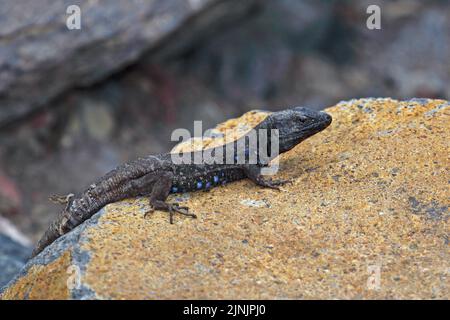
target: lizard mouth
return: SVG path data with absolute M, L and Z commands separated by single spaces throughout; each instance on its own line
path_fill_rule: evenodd
M 317 117 L 313 120 L 311 124 L 307 126 L 301 128 L 300 132 L 299 137 L 306 134 L 308 136 L 307 137 L 312 135 L 323 130 L 328 127 L 331 123 L 332 121 L 332 117 L 328 114 L 324 112 L 319 112 Z
M 332 117 L 328 114 L 324 112 L 319 112 L 318 116 L 314 117 L 312 121 L 309 125 L 301 127 L 297 132 L 297 133 L 292 135 L 285 140 L 289 144 L 291 143 L 296 144 L 321 131 L 328 127 L 332 121 Z

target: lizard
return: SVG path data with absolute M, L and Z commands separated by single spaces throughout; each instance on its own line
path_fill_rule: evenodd
M 248 178 L 259 186 L 276 189 L 288 180 L 274 180 L 266 178 L 261 172 L 278 154 L 261 155 L 258 136 L 258 148 L 248 143 L 248 134 L 244 134 L 241 138 L 217 147 L 182 154 L 192 160 L 197 156 L 205 154 L 220 155 L 225 160 L 220 163 L 174 163 L 171 153 L 145 156 L 133 161 L 125 163 L 107 173 L 92 184 L 83 192 L 77 195 L 70 194 L 63 199 L 54 196 L 53 200 L 67 204 L 50 226 L 36 245 L 31 257 L 34 257 L 59 237 L 69 232 L 92 216 L 107 204 L 134 197 L 143 196 L 148 196 L 151 209 L 147 213 L 159 210 L 168 212 L 172 225 L 174 213 L 196 218 L 196 214 L 189 212 L 189 208 L 179 206 L 179 204 L 165 202 L 170 193 L 181 193 L 200 190 L 207 190 L 216 186 L 241 179 Z M 253 128 L 257 132 L 261 129 L 268 131 L 275 129 L 278 135 L 278 153 L 283 153 L 291 149 L 307 138 L 312 136 L 328 127 L 332 121 L 332 117 L 327 113 L 302 107 L 294 107 L 279 111 L 270 113 L 265 119 Z M 226 161 L 226 150 L 230 150 L 234 153 L 231 163 Z M 256 155 L 256 161 L 249 163 L 249 154 Z M 271 146 L 269 140 L 266 147 L 268 151 Z M 244 161 L 237 160 L 244 155 Z M 243 150 L 238 150 L 239 144 Z

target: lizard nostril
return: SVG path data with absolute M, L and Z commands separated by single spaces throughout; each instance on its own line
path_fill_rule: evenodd
M 327 124 L 330 124 L 332 121 L 332 117 L 328 114 L 324 112 L 321 112 L 321 114 L 324 120 Z

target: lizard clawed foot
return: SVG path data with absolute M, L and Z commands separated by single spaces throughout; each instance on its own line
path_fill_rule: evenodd
M 170 217 L 170 223 L 173 224 L 173 213 L 176 212 L 180 214 L 194 218 L 194 219 L 198 217 L 195 214 L 191 213 L 189 213 L 189 208 L 185 206 L 179 206 L 179 204 L 178 203 L 174 203 L 172 204 L 167 204 Z
M 259 182 L 260 185 L 264 187 L 274 189 L 280 191 L 282 190 L 278 187 L 291 181 L 289 180 L 263 180 Z
M 185 206 L 181 206 L 177 203 L 166 203 L 162 201 L 156 201 L 152 204 L 152 208 L 144 214 L 144 218 L 150 213 L 154 212 L 156 210 L 161 210 L 169 212 L 170 223 L 173 224 L 173 217 L 174 213 L 178 213 L 192 218 L 196 218 L 198 217 L 194 214 L 189 212 L 189 208 Z
M 147 216 L 155 211 L 155 210 L 152 206 L 149 210 L 145 211 L 144 215 L 144 219 L 148 217 Z

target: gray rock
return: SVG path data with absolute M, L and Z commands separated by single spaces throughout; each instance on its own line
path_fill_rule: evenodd
M 77 0 L 54 1 L 50 0 L 21 0 L 3 2 L 0 9 L 0 128 L 12 122 L 44 105 L 70 88 L 90 85 L 125 67 L 138 59 L 145 50 L 161 55 L 168 55 L 185 47 L 200 37 L 203 31 L 211 32 L 212 26 L 250 7 L 256 1 L 199 0 L 195 1 L 175 0 L 166 0 L 144 1 L 140 0 L 118 1 L 99 1 Z M 78 5 L 81 10 L 81 30 L 69 30 L 66 25 L 66 20 L 69 16 L 66 12 L 68 5 Z
M 73 230 L 57 239 L 49 246 L 44 249 L 40 254 L 33 258 L 22 262 L 18 269 L 8 277 L 6 275 L 4 278 L 6 282 L 0 282 L 0 295 L 10 286 L 14 284 L 18 279 L 26 274 L 32 266 L 39 265 L 47 265 L 51 263 L 61 256 L 66 251 L 70 248 L 72 258 L 73 266 L 79 270 L 83 274 L 86 270 L 86 265 L 90 258 L 89 253 L 82 249 L 80 245 L 83 241 L 86 241 L 86 234 L 83 232 L 88 228 L 96 227 L 99 219 L 104 213 L 105 209 L 103 208 L 89 219 L 84 222 Z M 96 299 L 98 298 L 92 290 L 83 284 L 81 287 L 71 289 L 71 295 L 73 299 L 85 300 L 86 299 Z M 31 249 L 26 252 L 26 258 L 31 254 Z
M 10 281 L 20 270 L 25 264 L 28 258 L 31 253 L 31 248 L 22 245 L 8 237 L 0 233 L 0 287 L 1 287 Z
M 382 38 L 381 34 L 373 34 L 365 47 L 361 62 L 374 70 L 371 74 L 372 79 L 383 78 L 388 79 L 389 87 L 384 90 L 384 95 L 394 94 L 399 97 L 408 97 L 420 95 L 430 97 L 446 97 L 450 93 L 448 83 L 450 79 L 448 69 L 442 66 L 448 66 L 450 59 L 450 25 L 448 17 L 450 10 L 449 5 L 432 6 L 411 14 L 412 18 L 407 20 L 387 37 Z

